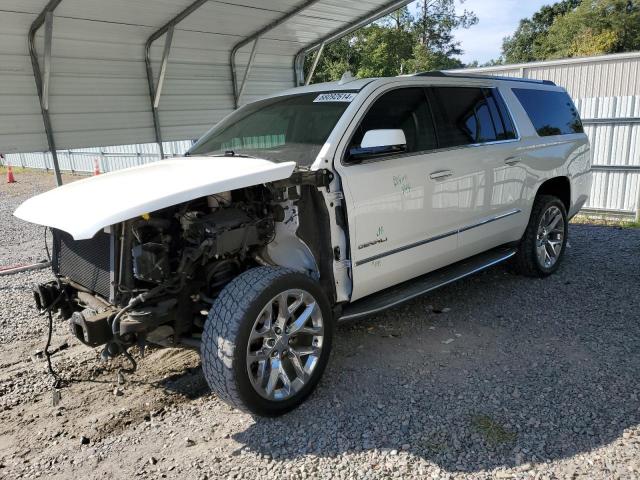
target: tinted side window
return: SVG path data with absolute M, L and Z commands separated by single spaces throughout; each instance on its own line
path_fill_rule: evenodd
M 370 130 L 379 129 L 403 129 L 407 143 L 407 152 L 418 152 L 436 148 L 436 142 L 432 119 L 423 88 L 404 88 L 391 91 L 380 97 L 366 114 L 355 133 L 351 143 L 351 147 L 359 146 L 365 133 Z
M 499 92 L 495 89 L 486 89 L 485 92 L 487 99 L 496 127 L 498 140 L 505 140 L 517 138 L 516 130 L 509 112 Z
M 498 134 L 504 135 L 504 128 L 501 124 L 497 129 L 483 88 L 459 87 L 435 87 L 428 89 L 430 102 L 434 112 L 439 148 L 446 148 L 498 140 Z
M 539 136 L 548 136 L 565 134 L 582 133 L 583 129 L 579 115 L 572 101 L 567 93 L 558 91 L 523 89 L 514 88 L 512 90 L 524 108 Z

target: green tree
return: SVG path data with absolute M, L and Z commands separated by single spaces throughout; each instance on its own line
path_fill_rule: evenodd
M 475 60 L 463 66 L 466 68 L 470 68 L 487 67 L 504 65 L 504 59 L 501 57 L 497 58 L 488 60 L 487 62 L 481 63 L 479 61 Z
M 352 37 L 341 39 L 326 46 L 323 51 L 318 65 L 314 73 L 313 82 L 316 83 L 338 80 L 347 71 L 356 72 L 360 62 L 358 52 L 352 48 L 351 43 Z M 306 56 L 304 70 L 307 75 L 314 60 L 315 54 Z
M 491 59 L 481 65 L 482 67 L 499 66 L 504 64 L 504 59 L 501 57 L 496 59 Z
M 419 3 L 419 17 L 414 19 L 407 7 L 403 7 L 373 24 L 358 30 L 348 37 L 327 46 L 324 51 L 313 78 L 314 82 L 338 80 L 347 69 L 358 77 L 394 76 L 400 74 L 426 70 L 456 68 L 464 65 L 453 56 L 462 53 L 459 43 L 454 40 L 453 30 L 459 28 L 467 28 L 478 22 L 474 13 L 466 10 L 460 15 L 456 14 L 454 0 L 427 0 Z M 305 60 L 305 71 L 308 72 L 313 60 L 313 55 L 309 55 Z
M 540 43 L 540 58 L 545 59 L 584 56 L 640 50 L 640 0 L 594 0 L 583 2 L 574 10 L 558 18 L 549 29 L 548 33 Z
M 359 65 L 354 73 L 360 78 L 383 76 L 393 76 L 405 72 L 406 63 L 412 56 L 414 38 L 411 32 L 403 28 L 387 27 L 380 25 L 373 25 L 362 30 L 357 34 L 352 46 L 359 54 Z
M 404 73 L 413 73 L 434 70 L 444 70 L 449 69 L 462 68 L 464 65 L 458 58 L 447 56 L 441 52 L 433 51 L 424 48 L 423 44 L 416 43 L 413 48 L 413 56 L 406 63 L 406 69 Z
M 461 54 L 460 43 L 454 40 L 453 30 L 460 28 L 469 28 L 478 23 L 478 19 L 474 12 L 465 9 L 460 15 L 456 13 L 454 0 L 422 0 L 417 3 L 418 15 L 414 24 L 414 29 L 419 43 L 427 50 L 442 54 L 448 57 Z M 460 0 L 461 5 L 466 0 Z
M 418 15 L 414 22 L 413 29 L 415 40 L 411 57 L 407 63 L 407 72 L 413 72 L 459 68 L 464 65 L 453 56 L 463 53 L 460 47 L 460 42 L 455 41 L 453 31 L 458 28 L 469 28 L 478 22 L 477 16 L 472 12 L 465 9 L 460 15 L 456 13 L 454 0 L 424 0 L 417 3 Z M 460 0 L 461 4 L 465 0 Z
M 411 30 L 414 21 L 413 17 L 409 11 L 408 7 L 405 6 L 393 12 L 387 16 L 381 19 L 380 24 L 386 27 L 394 28 L 396 31 L 403 30 Z
M 541 46 L 555 20 L 573 10 L 580 4 L 581 0 L 563 0 L 549 6 L 545 5 L 530 18 L 521 19 L 517 29 L 513 35 L 507 37 L 503 40 L 502 55 L 506 63 L 521 63 L 533 61 L 541 59 Z
M 503 56 L 507 64 L 549 59 L 604 54 L 640 50 L 640 0 L 564 0 L 553 5 L 543 7 L 529 19 L 523 19 L 515 33 L 503 40 Z

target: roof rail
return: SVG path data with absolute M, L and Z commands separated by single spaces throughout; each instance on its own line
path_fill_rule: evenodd
M 489 75 L 468 74 L 452 73 L 436 70 L 433 71 L 421 72 L 414 74 L 414 76 L 437 77 L 462 78 L 477 79 L 485 79 L 507 81 L 540 84 L 550 85 L 557 86 L 553 81 L 547 80 L 528 79 L 524 78 Z

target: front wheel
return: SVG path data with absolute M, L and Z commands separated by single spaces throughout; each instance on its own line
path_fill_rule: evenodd
M 557 270 L 564 255 L 568 236 L 568 221 L 565 207 L 561 200 L 554 196 L 548 195 L 540 195 L 535 199 L 528 226 L 518 248 L 518 252 L 514 258 L 514 265 L 517 272 L 531 277 L 545 277 Z
M 298 406 L 315 388 L 327 364 L 331 347 L 333 325 L 329 303 L 319 285 L 306 275 L 279 267 L 259 267 L 243 273 L 229 283 L 214 302 L 203 331 L 201 353 L 204 375 L 213 392 L 227 403 L 239 409 L 260 415 L 273 416 L 285 413 Z

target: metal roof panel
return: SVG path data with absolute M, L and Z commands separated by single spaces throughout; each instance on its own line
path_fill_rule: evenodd
M 231 83 L 230 54 L 235 45 L 284 16 L 295 12 L 277 27 L 265 32 L 260 40 L 241 103 L 294 87 L 294 58 L 296 54 L 368 15 L 373 15 L 392 4 L 400 6 L 409 2 L 382 0 L 208 0 L 176 26 L 158 113 L 163 139 L 193 139 L 231 111 L 234 105 L 234 90 Z M 155 138 L 145 63 L 145 43 L 151 35 L 191 4 L 192 0 L 62 0 L 53 13 L 53 33 L 49 98 L 49 114 L 57 149 L 106 145 L 153 142 Z M 0 6 L 0 111 L 0 153 L 46 151 L 48 146 L 27 44 L 27 34 L 30 26 L 48 4 L 48 0 L 3 0 Z M 150 51 L 151 66 L 155 75 L 159 72 L 165 39 L 164 34 L 152 44 Z M 252 47 L 251 42 L 236 53 L 237 85 L 242 81 Z M 44 26 L 36 32 L 35 43 L 40 69 L 44 69 Z

